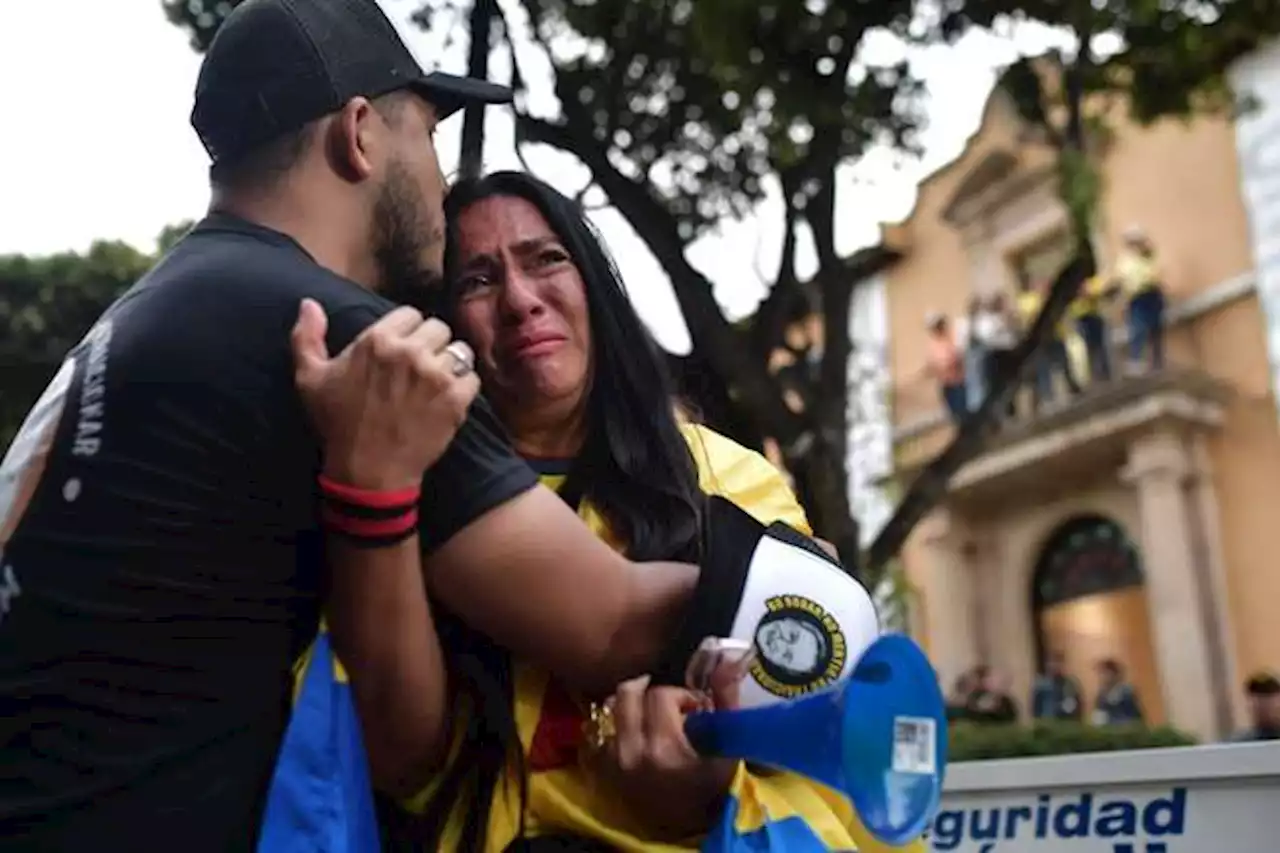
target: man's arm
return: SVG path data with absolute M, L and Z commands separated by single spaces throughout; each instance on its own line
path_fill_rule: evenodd
M 417 567 L 420 540 L 415 535 L 397 545 L 380 548 L 358 548 L 334 536 L 328 542 L 330 577 L 327 618 L 336 653 L 351 676 L 351 688 L 360 714 L 371 775 L 379 789 L 398 795 L 411 793 L 448 751 L 448 701 L 446 671 L 422 576 Z
M 548 669 L 568 685 L 588 693 L 608 694 L 622 681 L 653 670 L 683 617 L 699 576 L 698 567 L 679 563 L 632 563 L 600 540 L 562 500 L 550 491 L 539 486 L 497 506 L 461 529 L 430 556 L 425 564 L 430 592 L 462 619 L 500 644 Z
M 456 372 L 447 327 L 406 308 L 394 311 L 367 328 L 337 358 L 330 358 L 327 346 L 328 318 L 318 304 L 304 300 L 292 336 L 296 383 L 321 438 L 328 575 L 326 614 L 336 653 L 349 672 L 375 785 L 391 793 L 411 790 L 447 750 L 446 672 L 418 562 L 421 541 L 414 533 L 414 499 L 424 469 L 439 458 L 465 418 L 478 389 L 478 379 L 469 371 Z M 366 318 L 339 314 L 335 320 L 360 322 Z M 406 440 L 405 427 L 413 424 L 413 440 Z

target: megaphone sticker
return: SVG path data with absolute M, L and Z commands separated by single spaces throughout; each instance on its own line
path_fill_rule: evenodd
M 933 719 L 922 717 L 896 716 L 894 720 L 894 732 L 892 760 L 892 770 L 901 773 L 933 775 L 937 773 L 937 739 L 936 723 Z
M 788 594 L 771 597 L 765 601 L 765 613 L 757 625 L 754 638 L 758 654 L 748 671 L 763 690 L 787 700 L 836 684 L 847 666 L 848 654 L 846 638 L 835 618 L 819 604 L 803 596 Z

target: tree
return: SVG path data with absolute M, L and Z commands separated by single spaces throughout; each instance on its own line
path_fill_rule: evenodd
M 84 254 L 68 252 L 46 257 L 0 256 L 0 448 L 6 447 L 29 409 L 68 352 L 78 342 L 105 309 L 149 268 L 154 259 L 121 242 L 97 242 Z
M 917 119 L 912 107 L 918 88 L 905 63 L 868 67 L 862 49 L 869 33 L 885 33 L 916 43 L 953 39 L 972 27 L 1000 30 L 1011 22 L 1033 20 L 1070 29 L 1083 49 L 1055 59 L 1057 75 L 1028 60 L 1015 64 L 1002 79 L 1027 117 L 1061 153 L 1062 191 L 1077 231 L 1077 258 L 1058 278 L 1042 312 L 989 399 L 942 456 L 917 481 L 870 551 L 867 568 L 872 576 L 886 564 L 919 518 L 943 495 L 951 474 L 981 450 L 984 423 L 1001 404 L 1093 265 L 1089 224 L 1099 188 L 1089 161 L 1090 106 L 1102 95 L 1124 97 L 1142 122 L 1222 104 L 1224 66 L 1276 28 L 1275 0 L 1191 0 L 1178 6 L 1157 0 L 1041 0 L 1032 4 L 999 0 L 857 3 L 846 0 L 752 2 L 748 0 L 518 0 L 527 23 L 500 18 L 518 89 L 526 84 L 515 45 L 535 43 L 551 58 L 560 113 L 555 117 L 517 116 L 518 140 L 568 151 L 590 170 L 591 182 L 578 196 L 597 188 L 630 223 L 672 281 L 695 351 L 684 366 L 713 373 L 723 422 L 746 422 L 744 432 L 777 440 L 816 529 L 835 542 L 847 564 L 856 564 L 860 539 L 846 497 L 849 295 L 858 280 L 893 257 L 883 246 L 842 258 L 835 249 L 837 168 L 876 144 L 910 150 Z M 754 210 L 772 183 L 781 189 L 784 226 L 781 259 L 765 300 L 750 320 L 732 325 L 714 298 L 710 282 L 686 258 L 690 243 L 723 218 Z M 768 368 L 790 322 L 812 311 L 822 315 L 823 339 L 794 345 L 795 369 L 777 374 Z M 201 0 L 169 1 L 165 10 L 204 46 L 218 18 Z M 818 258 L 817 274 L 802 282 L 795 266 L 800 230 L 810 231 Z M 1121 47 L 1104 58 L 1094 54 L 1095 38 L 1108 33 Z M 449 0 L 424 4 L 427 12 L 458 8 Z
M 894 515 L 872 545 L 867 558 L 872 567 L 883 566 L 894 557 L 916 523 L 943 497 L 950 477 L 980 451 L 990 418 L 1007 404 L 1040 345 L 1047 340 L 1084 280 L 1096 270 L 1091 244 L 1101 183 L 1093 162 L 1097 149 L 1108 135 L 1108 123 L 1121 109 L 1138 124 L 1232 110 L 1238 105 L 1225 76 L 1231 63 L 1280 31 L 1280 3 L 1275 0 L 1191 0 L 1170 3 L 1163 0 L 967 0 L 945 4 L 933 33 L 936 38 L 955 39 L 974 26 L 999 31 L 1029 20 L 1065 28 L 1072 37 L 1075 52 L 1023 58 L 1006 70 L 999 83 L 1014 101 L 1024 122 L 1058 153 L 1060 195 L 1070 215 L 1077 255 L 1055 280 L 1038 317 L 979 411 L 970 417 L 947 448 L 914 480 Z M 1115 47 L 1104 55 L 1098 48 L 1105 38 Z

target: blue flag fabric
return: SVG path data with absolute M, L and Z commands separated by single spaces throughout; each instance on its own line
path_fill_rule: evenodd
M 381 849 L 367 760 L 350 686 L 334 666 L 327 632 L 320 633 L 304 666 L 303 678 L 277 762 L 268 796 L 257 853 L 377 853 Z
M 751 817 L 741 814 L 737 796 L 732 795 L 728 798 L 719 820 L 705 839 L 701 848 L 701 853 L 795 853 L 825 853 L 832 848 L 821 839 L 801 816 L 793 813 L 775 820 L 765 812 Z

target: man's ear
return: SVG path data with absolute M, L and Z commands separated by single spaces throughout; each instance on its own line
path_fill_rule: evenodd
M 376 153 L 382 141 L 377 132 L 380 125 L 380 118 L 368 99 L 360 96 L 348 101 L 339 112 L 330 117 L 323 131 L 326 155 L 334 171 L 344 179 L 353 183 L 364 182 L 374 173 Z

